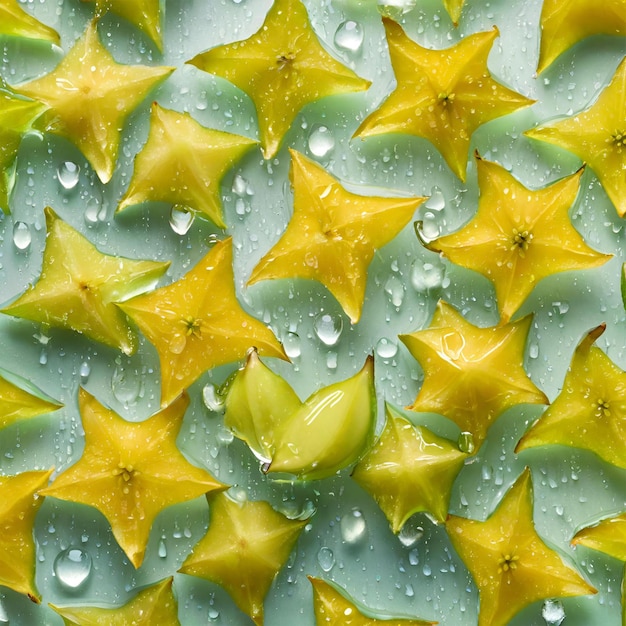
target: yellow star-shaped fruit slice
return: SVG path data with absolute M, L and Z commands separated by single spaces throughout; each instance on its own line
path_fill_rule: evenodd
M 143 560 L 152 524 L 157 515 L 168 506 L 186 501 L 225 487 L 206 471 L 189 463 L 176 446 L 176 440 L 190 399 L 184 393 L 168 406 L 143 422 L 128 422 L 99 402 L 81 387 L 78 399 L 85 437 L 85 446 L 82 456 L 76 463 L 60 474 L 42 494 L 64 500 L 92 506 L 99 510 L 109 522 L 116 540 L 133 565 L 138 568 Z
M 63 406 L 45 394 L 28 381 L 12 373 L 0 368 L 0 430 L 19 420 L 26 419 L 55 411 Z
M 134 173 L 128 188 L 117 209 L 118 213 L 126 208 L 149 200 L 168 202 L 182 205 L 210 219 L 220 228 L 226 228 L 222 213 L 220 194 L 220 183 L 225 173 L 256 141 L 232 134 L 203 127 L 188 114 L 164 109 L 154 102 L 152 108 L 150 132 L 146 145 L 136 157 Z
M 290 178 L 294 191 L 294 208 L 292 217 L 284 234 L 255 267 L 249 280 L 249 285 L 268 279 L 296 277 L 317 280 L 326 286 L 339 302 L 353 324 L 359 321 L 365 297 L 368 267 L 377 249 L 391 241 L 411 219 L 422 198 L 394 198 L 361 196 L 348 192 L 340 183 L 317 164 L 292 149 Z
M 321 579 L 309 576 L 309 580 L 313 587 L 313 599 L 316 622 L 316 626 L 433 626 L 436 622 L 405 618 L 396 618 L 386 616 L 378 618 L 367 615 L 359 608 L 352 598 L 348 598 L 346 591 L 341 591 L 335 586 Z
M 560 394 L 522 438 L 516 448 L 517 452 L 533 447 L 552 444 L 557 444 L 590 450 L 607 462 L 626 469 L 626 373 L 613 363 L 605 353 L 593 344 L 604 331 L 606 325 L 602 325 L 589 332 L 576 348 Z
M 449 15 L 455 26 L 459 23 L 461 16 L 462 11 L 465 0 L 443 0 L 444 5 Z
M 60 607 L 50 604 L 51 608 L 63 618 L 65 626 L 179 626 L 178 613 L 178 605 L 172 589 L 173 578 L 171 577 L 145 588 L 140 591 L 128 602 L 122 606 L 114 608 L 103 608 L 94 606 Z
M 595 251 L 588 246 L 570 222 L 568 212 L 578 194 L 582 169 L 570 176 L 539 190 L 531 190 L 525 187 L 500 165 L 477 157 L 478 182 L 480 193 L 478 210 L 473 219 L 458 231 L 424 244 L 431 250 L 439 252 L 456 264 L 479 272 L 494 284 L 501 322 L 506 323 L 519 308 L 540 280 L 558 272 L 599 267 L 612 257 Z
M 541 13 L 541 41 L 537 72 L 541 73 L 548 67 L 566 50 L 584 38 L 594 35 L 626 35 L 626 5 L 623 0 L 607 0 L 600 6 L 596 0 L 544 0 Z
M 389 133 L 406 133 L 427 139 L 436 147 L 458 178 L 465 180 L 471 136 L 478 127 L 487 122 L 533 103 L 533 101 L 503 86 L 492 78 L 487 67 L 487 58 L 498 33 L 497 29 L 467 36 L 450 49 L 436 50 L 424 48 L 409 38 L 397 23 L 387 18 L 383 18 L 392 65 L 398 85 L 380 107 L 364 120 L 353 136 L 362 138 Z
M 32 129 L 33 122 L 46 108 L 40 103 L 17 96 L 0 77 L 0 210 L 9 213 L 9 196 L 13 185 L 14 173 L 14 166 L 23 135 Z
M 387 418 L 385 426 L 376 444 L 357 464 L 352 473 L 352 478 L 374 498 L 388 519 L 394 533 L 398 533 L 406 521 L 415 513 L 423 511 L 429 513 L 437 522 L 444 522 L 448 513 L 448 507 L 453 483 L 468 455 L 460 451 L 456 445 L 436 435 L 426 428 L 414 425 L 387 405 Z
M 39 130 L 65 136 L 81 150 L 103 183 L 108 182 L 112 177 L 119 149 L 121 135 L 126 119 L 145 97 L 149 91 L 173 72 L 175 68 L 122 65 L 116 62 L 100 41 L 94 20 L 56 68 L 51 73 L 15 88 L 17 92 L 45 104 L 49 108 L 37 121 L 36 126 Z
M 589 548 L 603 552 L 622 561 L 626 561 L 626 512 L 619 515 L 605 519 L 596 524 L 584 528 L 577 532 L 571 541 L 572 545 L 582 545 Z
M 0 0 L 0 36 L 5 35 L 35 39 L 44 40 L 58 45 L 60 41 L 59 35 L 55 30 L 39 21 L 22 9 L 18 0 Z
M 47 234 L 41 274 L 37 282 L 15 301 L 2 309 L 2 313 L 82 333 L 88 337 L 129 354 L 136 350 L 137 338 L 126 317 L 113 303 L 150 288 L 169 267 L 169 263 L 144 260 L 134 260 L 102 254 L 82 235 L 62 220 L 48 206 L 46 213 Z
M 501 500 L 497 508 L 486 521 L 471 520 L 451 515 L 446 523 L 451 542 L 473 577 L 479 592 L 479 607 L 478 626 L 505 626 L 523 608 L 541 599 L 592 594 L 596 592 L 556 551 L 548 547 L 536 532 L 533 522 L 533 504 L 531 474 L 527 468 Z
M 200 262 L 182 278 L 171 284 L 149 293 L 137 296 L 118 305 L 136 324 L 156 349 L 160 358 L 162 387 L 161 398 L 162 405 L 167 405 L 203 373 L 211 368 L 242 358 L 251 347 L 257 347 L 259 354 L 287 359 L 282 347 L 268 327 L 244 311 L 236 298 L 232 265 L 232 240 L 228 238 L 214 246 Z
M 524 135 L 562 147 L 572 152 L 591 167 L 616 209 L 620 217 L 626 217 L 626 128 L 625 102 L 626 98 L 626 58 L 618 66 L 614 76 L 608 86 L 604 88 L 590 107 L 576 115 L 526 131 Z
M 194 548 L 181 567 L 180 572 L 205 579 L 221 586 L 229 593 L 237 606 L 259 626 L 263 625 L 264 600 L 275 578 L 286 562 L 307 520 L 291 520 L 274 510 L 267 502 L 261 501 L 236 502 L 222 493 L 209 498 L 210 518 L 208 531 Z
M 449 304 L 439 301 L 429 328 L 399 337 L 418 361 L 424 370 L 424 381 L 415 401 L 409 410 L 438 413 L 454 421 L 462 431 L 471 433 L 476 449 L 482 444 L 493 421 L 505 410 L 520 403 L 547 404 L 549 399 L 530 380 L 523 367 L 525 345 L 531 322 L 531 316 L 502 326 L 482 328 L 469 323 Z
M 19 593 L 28 595 L 33 602 L 40 602 L 40 596 L 35 585 L 35 558 L 36 550 L 33 529 L 36 515 L 44 499 L 37 496 L 41 489 L 48 484 L 51 471 L 28 471 L 12 476 L 0 476 L 0 535 L 0 586 L 5 586 Z
M 81 1 L 95 3 L 95 16 L 98 18 L 110 11 L 122 17 L 134 25 L 147 35 L 157 46 L 160 52 L 163 48 L 160 9 L 160 0 L 83 0 Z
M 357 76 L 354 72 L 333 58 L 320 43 L 311 26 L 306 9 L 301 0 L 275 0 L 261 28 L 253 35 L 244 41 L 216 47 L 194 57 L 189 63 L 204 71 L 221 77 L 231 82 L 246 93 L 252 100 L 256 108 L 262 149 L 265 158 L 270 159 L 277 153 L 286 134 L 299 111 L 306 105 L 323 97 L 366 90 L 371 83 Z

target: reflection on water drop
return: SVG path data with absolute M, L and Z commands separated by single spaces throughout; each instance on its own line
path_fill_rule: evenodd
M 194 212 L 181 205 L 174 205 L 171 210 L 169 222 L 172 229 L 177 235 L 185 235 L 189 230 L 194 222 L 195 216 Z
M 423 527 L 419 522 L 417 516 L 413 516 L 406 521 L 398 535 L 398 538 L 401 544 L 406 547 L 412 547 L 423 537 L 424 531 Z
M 318 551 L 317 555 L 317 559 L 320 566 L 324 572 L 328 572 L 334 567 L 335 563 L 335 557 L 333 551 L 329 548 L 324 546 Z
M 351 52 L 358 52 L 362 46 L 364 35 L 362 26 L 357 21 L 349 20 L 341 23 L 338 27 L 335 34 L 334 39 L 335 46 L 340 49 Z
M 328 127 L 316 124 L 312 128 L 308 141 L 309 150 L 315 157 L 325 157 L 335 146 L 335 139 Z
M 81 548 L 71 547 L 59 553 L 55 559 L 53 567 L 55 575 L 61 584 L 67 588 L 72 589 L 76 589 L 82 585 L 88 578 L 91 572 L 92 564 L 91 556 Z
M 543 603 L 542 612 L 542 616 L 545 621 L 547 626 L 559 626 L 565 620 L 565 613 L 563 605 L 559 600 L 552 599 L 548 599 Z
M 0 625 L 8 625 L 9 623 L 9 619 L 8 614 L 5 608 L 3 603 L 0 601 Z
M 111 385 L 113 393 L 116 399 L 125 406 L 131 405 L 136 401 L 141 389 L 141 376 L 137 370 L 121 364 L 121 360 L 116 359 L 116 366 L 112 375 Z
M 65 161 L 57 168 L 57 178 L 62 187 L 66 190 L 74 189 L 79 181 L 80 169 L 79 165 L 71 161 Z
M 298 334 L 294 332 L 289 332 L 283 337 L 283 341 L 282 341 L 285 352 L 290 359 L 298 358 L 301 354 L 301 342 L 300 338 Z
M 216 621 L 219 617 L 219 611 L 212 607 L 208 609 L 208 617 L 209 621 Z M 236 3 L 238 3 L 242 1 L 243 0 L 232 0 Z
M 471 432 L 463 431 L 465 432 L 461 432 L 458 438 L 458 446 L 460 451 L 468 454 L 472 454 L 475 449 L 475 445 L 474 438 Z
M 332 316 L 328 314 L 321 314 L 316 317 L 314 324 L 314 329 L 315 333 L 321 342 L 328 346 L 333 346 L 338 342 L 343 330 L 343 320 L 341 316 Z
M 355 544 L 365 537 L 367 528 L 365 520 L 362 513 L 359 509 L 355 509 L 343 515 L 340 522 L 341 534 L 344 542 L 351 544 Z
M 13 242 L 16 248 L 21 251 L 26 251 L 30 247 L 32 240 L 32 234 L 29 225 L 21 221 L 17 221 L 14 225 L 13 230 Z
M 376 346 L 376 352 L 380 357 L 384 359 L 388 359 L 392 358 L 397 354 L 398 348 L 397 344 L 389 339 L 383 336 L 378 342 Z
M 211 412 L 221 412 L 224 408 L 224 398 L 219 394 L 215 384 L 209 383 L 204 386 L 202 394 L 204 404 Z
M 411 270 L 411 282 L 414 288 L 418 291 L 426 291 L 435 289 L 443 286 L 446 281 L 445 272 L 445 265 L 437 259 L 432 262 L 423 262 L 418 259 L 413 262 Z

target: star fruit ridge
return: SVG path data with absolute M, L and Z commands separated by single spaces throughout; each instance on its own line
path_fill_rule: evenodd
M 596 593 L 595 589 L 553 549 L 547 546 L 535 530 L 533 519 L 532 483 L 530 471 L 527 467 L 503 497 L 494 512 L 484 521 L 473 520 L 451 515 L 446 522 L 447 531 L 453 546 L 470 572 L 479 591 L 479 607 L 478 626 L 505 626 L 521 609 L 541 599 L 584 595 Z
M 60 43 L 60 38 L 58 33 L 52 28 L 44 24 L 22 9 L 18 0 L 0 0 L 0 35 L 6 35 L 47 41 L 57 45 Z
M 376 250 L 391 241 L 410 221 L 417 207 L 425 198 L 395 198 L 362 196 L 348 192 L 340 183 L 320 166 L 294 150 L 290 150 L 291 158 L 290 180 L 294 191 L 294 208 L 292 218 L 280 239 L 262 258 L 253 270 L 248 285 L 267 279 L 296 277 L 316 280 L 325 285 L 341 305 L 353 324 L 359 321 L 364 303 L 367 280 L 367 270 Z
M 256 108 L 262 149 L 264 158 L 269 159 L 275 156 L 299 111 L 306 105 L 323 97 L 366 90 L 370 85 L 370 81 L 360 78 L 351 70 L 333 58 L 320 43 L 310 23 L 306 9 L 301 0 L 275 0 L 269 11 L 261 28 L 247 40 L 216 47 L 198 55 L 187 62 L 202 70 L 228 80 L 246 93 L 252 100 Z
M 56 477 L 50 486 L 42 490 L 41 494 L 63 500 L 87 505 L 98 509 L 108 521 L 117 542 L 136 569 L 142 564 L 152 525 L 157 515 L 166 507 L 193 499 L 212 491 L 226 488 L 205 470 L 189 463 L 176 446 L 176 440 L 190 399 L 185 392 L 166 407 L 142 422 L 128 422 L 103 404 L 81 387 L 78 397 L 79 409 L 85 434 L 85 447 L 80 459 Z

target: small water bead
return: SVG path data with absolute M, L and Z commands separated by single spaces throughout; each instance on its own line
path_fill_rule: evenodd
M 162 537 L 159 543 L 158 548 L 158 556 L 163 559 L 167 557 L 167 549 L 164 538 Z
M 208 617 L 209 621 L 216 621 L 219 617 L 219 611 L 212 607 L 208 609 Z M 243 1 L 241 0 L 234 0 L 232 1 L 237 3 Z
M 423 527 L 418 520 L 417 516 L 413 516 L 406 521 L 398 534 L 398 538 L 401 544 L 406 547 L 412 547 L 423 537 L 424 531 Z
M 320 566 L 324 572 L 330 572 L 335 564 L 335 557 L 333 551 L 329 548 L 324 546 L 318 551 L 317 555 L 317 559 Z
M 192 211 L 181 205 L 174 205 L 171 210 L 169 222 L 172 229 L 177 235 L 185 235 L 190 230 L 195 218 L 195 213 Z
M 13 242 L 16 248 L 20 251 L 26 251 L 30 247 L 32 240 L 32 234 L 29 225 L 22 221 L 18 221 L 14 223 L 13 232 Z
M 366 523 L 362 513 L 359 509 L 354 509 L 342 516 L 340 523 L 341 535 L 344 542 L 348 544 L 356 544 L 365 537 L 367 529 Z
M 343 320 L 341 316 L 332 316 L 329 314 L 319 314 L 314 321 L 314 332 L 322 343 L 328 346 L 335 346 L 339 340 L 343 330 Z
M 282 343 L 286 354 L 290 359 L 294 359 L 300 357 L 301 353 L 301 342 L 300 338 L 298 334 L 294 332 L 288 332 L 283 338 Z
M 79 371 L 80 378 L 83 383 L 87 381 L 91 372 L 91 367 L 89 363 L 87 361 L 83 361 L 80 366 Z
M 57 178 L 62 187 L 66 190 L 71 190 L 75 188 L 78 183 L 80 174 L 80 166 L 72 161 L 65 161 L 57 168 Z
M 383 337 L 377 342 L 376 347 L 376 352 L 381 358 L 386 359 L 390 359 L 394 357 L 398 351 L 398 347 L 396 343 L 385 337 Z
M 309 135 L 308 142 L 309 150 L 315 157 L 322 158 L 328 155 L 335 148 L 335 139 L 328 127 L 317 124 L 313 126 Z
M 339 49 L 354 53 L 359 51 L 363 43 L 364 37 L 363 29 L 360 23 L 352 20 L 348 20 L 341 23 L 338 27 L 335 34 L 334 39 L 335 46 Z
M 445 286 L 447 280 L 445 274 L 446 270 L 445 265 L 438 260 L 431 262 L 424 262 L 418 259 L 413 262 L 410 275 L 411 283 L 417 291 L 426 291 Z
M 548 599 L 544 601 L 542 608 L 542 616 L 547 626 L 560 626 L 565 618 L 565 613 L 563 605 L 559 600 Z
M 202 394 L 203 402 L 208 410 L 214 412 L 221 412 L 224 408 L 224 398 L 219 393 L 215 385 L 211 383 L 209 383 L 204 386 Z
M 3 603 L 0 601 L 0 625 L 8 625 L 9 623 L 9 619 L 8 614 L 5 608 Z
M 458 438 L 458 446 L 461 451 L 467 454 L 472 454 L 475 449 L 475 443 L 474 438 L 471 432 L 463 431 L 465 432 L 461 432 Z
M 53 566 L 54 574 L 62 585 L 69 589 L 76 589 L 83 585 L 90 575 L 92 567 L 92 560 L 89 553 L 80 548 L 75 547 L 71 547 L 60 552 L 55 559 Z

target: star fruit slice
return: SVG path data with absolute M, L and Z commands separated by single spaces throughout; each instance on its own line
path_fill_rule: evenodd
M 60 39 L 59 34 L 52 28 L 44 24 L 23 10 L 20 6 L 18 0 L 0 0 L 0 35 L 7 35 L 48 41 L 54 44 L 60 44 Z
M 586 527 L 577 532 L 571 541 L 572 546 L 581 545 L 589 548 L 603 552 L 622 561 L 626 561 L 626 512 L 622 514 L 602 520 L 595 524 Z
M 225 402 L 224 424 L 239 438 L 244 441 L 259 459 L 269 462 L 274 455 L 275 447 L 275 432 L 302 404 L 296 393 L 282 377 L 271 370 L 260 360 L 256 349 L 251 349 L 248 354 L 245 366 L 238 371 L 228 389 Z
M 128 602 L 121 607 L 109 608 L 91 606 L 61 607 L 50 604 L 51 608 L 63 618 L 65 626 L 179 626 L 177 601 L 172 590 L 173 577 L 168 578 L 141 590 Z
M 323 388 L 313 394 L 287 419 L 275 431 L 275 451 L 267 472 L 283 472 L 293 475 L 302 480 L 311 480 L 325 478 L 354 463 L 363 455 L 373 442 L 377 408 L 374 384 L 374 360 L 370 355 L 361 370 L 350 378 Z
M 316 622 L 316 626 L 433 626 L 436 622 L 417 619 L 390 617 L 386 616 L 374 617 L 367 614 L 365 609 L 361 609 L 353 599 L 349 597 L 345 590 L 339 590 L 338 586 L 318 578 L 307 576 L 313 587 L 313 599 Z
M 136 294 L 150 289 L 168 268 L 170 263 L 145 260 L 134 260 L 103 254 L 81 234 L 58 217 L 48 206 L 45 210 L 47 233 L 41 275 L 36 283 L 30 286 L 22 296 L 1 310 L 5 314 L 75 331 L 104 344 L 118 349 L 127 354 L 133 354 L 137 345 L 137 338 L 126 317 L 115 304 Z
M 30 418 L 54 411 L 64 406 L 50 397 L 27 380 L 0 367 L 0 430 L 19 420 Z

